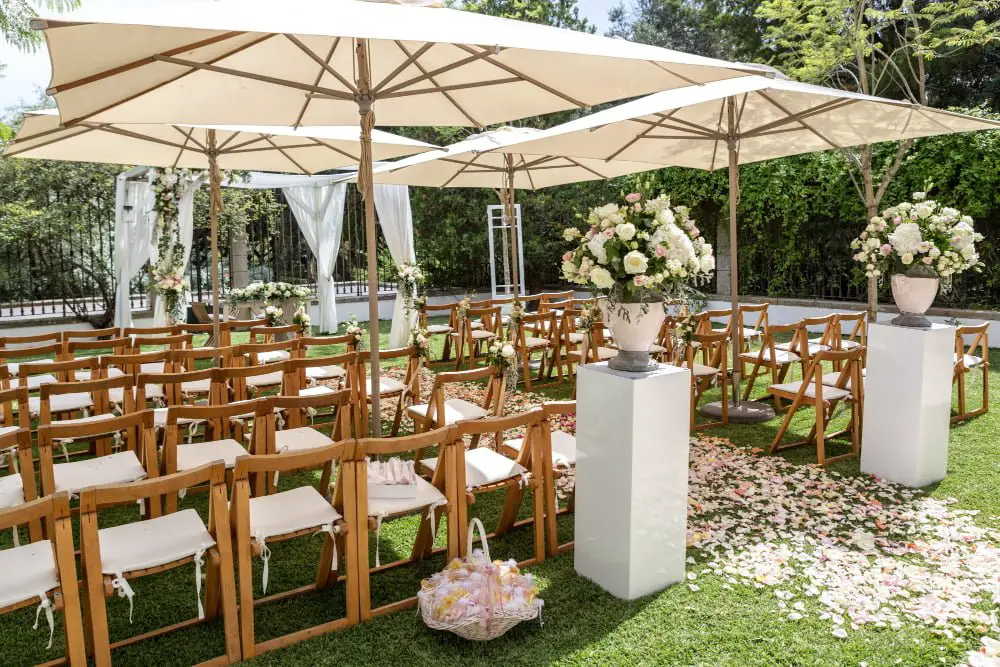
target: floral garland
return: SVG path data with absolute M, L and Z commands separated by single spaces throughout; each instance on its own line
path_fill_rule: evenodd
M 418 328 L 410 330 L 408 341 L 409 345 L 415 348 L 417 356 L 421 358 L 428 358 L 430 350 L 429 342 L 429 336 L 426 329 Z
M 359 323 L 356 316 L 352 314 L 345 328 L 345 334 L 354 337 L 356 349 L 361 350 L 364 346 L 366 331 Z
M 308 287 L 281 282 L 255 282 L 244 288 L 234 288 L 228 291 L 226 295 L 227 302 L 234 305 L 251 302 L 268 302 L 273 300 L 294 299 L 300 302 L 312 297 L 312 292 Z
M 186 314 L 186 296 L 189 291 L 189 284 L 183 274 L 183 264 L 184 248 L 180 240 L 179 215 L 180 201 L 185 185 L 190 183 L 191 175 L 187 169 L 177 170 L 168 167 L 162 171 L 151 169 L 147 176 L 154 196 L 153 211 L 156 215 L 158 232 L 157 246 L 158 260 L 152 268 L 152 290 L 164 298 L 166 315 L 174 323 L 184 321 Z
M 267 326 L 279 326 L 284 325 L 283 315 L 284 315 L 283 309 L 271 305 L 267 305 L 264 310 L 264 317 L 267 321 Z
M 293 315 L 293 323 L 299 326 L 301 331 L 304 335 L 308 335 L 310 333 L 311 323 L 311 317 L 304 306 L 300 306 Z
M 866 277 L 879 277 L 887 273 L 921 273 L 945 279 L 945 288 L 950 277 L 971 269 L 981 271 L 983 266 L 975 245 L 985 237 L 974 231 L 972 218 L 954 208 L 941 206 L 939 202 L 927 199 L 927 192 L 914 192 L 912 202 L 902 202 L 883 211 L 882 215 L 873 217 L 859 236 L 851 242 L 851 248 L 857 252 L 852 258 L 862 266 Z
M 415 301 L 418 289 L 425 283 L 425 275 L 417 264 L 413 262 L 404 262 L 397 266 L 396 279 L 398 293 L 403 297 L 404 303 L 404 310 L 408 317 L 414 311 Z
M 525 313 L 524 305 L 519 296 L 515 294 L 512 299 L 510 309 L 508 316 L 508 328 L 512 339 L 518 332 Z

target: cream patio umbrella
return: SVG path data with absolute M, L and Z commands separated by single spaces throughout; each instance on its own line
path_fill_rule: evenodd
M 221 205 L 221 186 L 219 170 L 256 170 L 310 174 L 355 164 L 359 159 L 361 129 L 357 126 L 336 126 L 301 128 L 256 126 L 219 126 L 99 123 L 84 121 L 68 127 L 63 125 L 56 109 L 27 113 L 14 141 L 5 148 L 3 156 L 11 157 L 200 169 L 209 169 L 210 195 L 211 255 L 218 259 L 217 218 Z M 371 138 L 371 150 L 378 159 L 400 157 L 436 149 L 430 144 L 375 130 Z M 219 341 L 219 296 L 218 261 L 212 261 L 214 340 Z
M 730 292 L 734 314 L 738 306 L 737 235 L 736 230 L 739 189 L 738 164 L 855 145 L 960 132 L 1000 128 L 998 122 L 917 105 L 774 78 L 751 76 L 656 93 L 555 127 L 519 146 L 528 155 L 566 155 L 611 161 L 624 160 L 711 170 L 729 168 Z M 760 403 L 740 402 L 738 364 L 740 337 L 733 335 L 734 382 L 729 417 L 735 421 L 761 421 L 774 416 L 770 408 Z M 721 414 L 721 404 L 706 406 L 714 414 Z
M 492 188 L 496 190 L 504 207 L 504 219 L 514 221 L 514 189 L 531 190 L 563 184 L 605 179 L 658 168 L 655 164 L 567 157 L 556 155 L 526 155 L 520 152 L 519 144 L 538 137 L 542 131 L 525 127 L 504 127 L 472 136 L 437 151 L 412 156 L 376 167 L 373 171 L 374 182 L 440 188 L 453 187 Z M 519 286 L 518 247 L 517 233 L 512 233 L 509 260 L 513 286 Z
M 54 71 L 48 93 L 53 94 L 68 126 L 82 122 L 236 123 L 298 126 L 352 122 L 360 116 L 363 136 L 358 185 L 365 200 L 373 386 L 379 383 L 375 225 L 369 141 L 377 107 L 381 124 L 390 126 L 449 125 L 480 126 L 568 109 L 578 109 L 661 90 L 741 76 L 759 69 L 600 36 L 456 10 L 351 0 L 287 0 L 279 5 L 265 0 L 118 0 L 34 20 L 32 26 L 44 31 Z M 373 415 L 379 416 L 378 392 L 373 395 Z

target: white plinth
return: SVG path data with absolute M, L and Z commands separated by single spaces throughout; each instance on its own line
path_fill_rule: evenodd
M 577 445 L 574 554 L 576 572 L 598 584 L 618 598 L 633 599 L 656 592 L 685 578 L 687 485 L 689 454 L 690 378 L 688 370 L 661 364 L 658 370 L 642 374 L 620 373 L 602 363 L 579 366 L 577 382 Z
M 861 471 L 911 487 L 923 487 L 946 477 L 954 351 L 955 328 L 935 323 L 929 330 L 872 323 L 869 329 L 861 465 Z

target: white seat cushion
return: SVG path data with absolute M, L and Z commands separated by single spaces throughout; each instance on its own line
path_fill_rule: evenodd
M 250 533 L 253 538 L 259 540 L 307 529 L 331 524 L 342 517 L 322 495 L 312 486 L 302 486 L 287 491 L 251 498 L 249 502 Z
M 246 378 L 247 387 L 266 387 L 280 385 L 283 378 L 283 373 L 279 371 L 255 376 L 250 376 Z
M 133 451 L 123 451 L 112 454 L 83 460 L 53 465 L 56 492 L 63 491 L 74 493 L 84 488 L 101 485 L 132 482 L 146 477 L 146 472 Z
M 406 385 L 399 381 L 389 377 L 380 376 L 380 395 L 398 393 L 406 389 Z M 366 391 L 369 398 L 372 394 L 372 390 L 371 377 L 366 378 Z
M 714 367 L 705 365 L 695 362 L 691 370 L 693 377 L 700 378 L 719 375 L 719 369 Z
M 851 396 L 851 392 L 847 390 L 834 387 L 824 386 L 823 391 L 823 397 L 824 401 L 843 399 Z M 775 391 L 794 395 L 798 393 L 802 384 L 801 380 L 787 383 L 772 385 L 769 387 L 769 391 Z M 807 388 L 804 395 L 810 398 L 816 398 L 815 382 L 811 382 Z
M 808 346 L 809 355 L 814 355 L 821 351 L 831 350 L 830 345 L 821 344 L 817 341 L 820 339 L 810 339 Z M 790 342 L 786 342 L 784 343 L 776 343 L 775 346 L 776 350 L 790 350 L 792 343 Z
M 117 368 L 113 367 L 106 369 L 104 379 L 112 379 L 122 377 L 124 377 L 124 372 Z M 91 373 L 88 369 L 83 371 L 76 371 L 74 374 L 76 381 L 89 381 L 91 379 Z
M 471 332 L 471 337 L 476 340 L 483 339 L 487 339 L 496 337 L 496 334 L 490 331 L 485 330 L 481 329 L 473 329 Z
M 839 370 L 834 372 L 829 373 L 822 375 L 822 385 L 832 387 L 836 385 L 840 376 Z M 866 376 L 866 369 L 862 369 L 861 372 L 863 381 Z M 851 384 L 850 377 L 848 377 L 846 385 L 849 389 Z
M 101 557 L 101 566 L 103 574 L 116 574 L 158 566 L 195 555 L 215 545 L 215 542 L 195 509 L 186 509 L 159 517 L 102 529 L 98 532 Z
M 115 414 L 109 413 L 93 415 L 85 417 L 70 419 L 59 420 L 55 423 L 62 425 L 77 425 L 88 424 L 96 422 L 108 421 L 117 417 Z M 106 433 L 112 433 L 115 431 L 109 431 Z
M 211 379 L 190 381 L 181 383 L 181 391 L 185 394 L 206 394 L 210 392 L 211 386 Z
M 585 337 L 585 334 L 577 332 L 569 332 L 568 336 L 570 343 L 582 343 Z
M 193 469 L 218 460 L 223 460 L 227 468 L 234 468 L 237 457 L 249 454 L 247 450 L 233 439 L 218 440 L 183 444 L 177 444 L 177 468 L 179 472 Z
M 9 508 L 18 506 L 24 502 L 23 485 L 20 473 L 13 473 L 0 477 L 0 508 Z
M 525 339 L 525 343 L 526 347 L 530 349 L 543 347 L 547 347 L 551 344 L 549 340 L 545 338 L 526 336 Z
M 140 373 L 149 374 L 159 374 L 164 372 L 165 364 L 164 362 L 151 362 L 149 363 L 144 363 L 140 365 Z
M 12 377 L 17 377 L 19 374 L 19 367 L 23 364 L 33 364 L 53 363 L 54 359 L 41 359 L 39 360 L 20 362 L 12 362 L 7 364 L 8 370 Z
M 257 360 L 258 364 L 265 364 L 283 361 L 287 360 L 291 358 L 290 352 L 283 350 L 273 350 L 275 351 L 262 352 L 257 355 Z
M 323 385 L 317 385 L 299 391 L 299 396 L 310 396 L 323 395 L 335 393 L 335 389 L 331 387 Z
M 304 451 L 330 445 L 334 442 L 330 437 L 311 427 L 301 427 L 297 428 L 280 430 L 275 432 L 275 451 L 279 453 Z
M 482 329 L 483 325 L 482 321 L 480 320 L 475 320 L 470 322 L 470 328 L 474 330 L 481 329 Z
M 447 501 L 445 496 L 435 487 L 421 477 L 417 477 L 416 492 L 415 497 L 401 498 L 373 498 L 369 495 L 367 512 L 369 516 L 377 517 L 409 512 L 433 505 L 444 505 Z
M 576 460 L 576 440 L 575 436 L 564 431 L 554 430 L 551 433 L 551 443 L 553 466 L 566 468 L 575 466 Z M 515 451 L 520 452 L 524 441 L 523 437 L 504 441 L 505 446 Z
M 840 348 L 843 350 L 851 350 L 856 348 L 861 347 L 861 342 L 854 340 L 841 340 L 840 343 Z
M 36 391 L 41 385 L 54 383 L 58 381 L 56 377 L 50 374 L 38 374 L 25 377 L 27 387 L 29 391 Z
M 166 427 L 168 408 L 164 407 L 165 408 L 154 408 L 154 426 L 157 428 L 161 428 Z M 180 418 L 176 421 L 178 425 L 188 425 L 197 421 L 203 421 L 187 418 Z
M 17 426 L 2 426 L 0 429 L 0 436 L 8 434 L 14 432 L 15 432 L 20 428 Z
M 433 324 L 427 326 L 427 333 L 430 335 L 437 335 L 449 333 L 453 331 L 452 327 L 445 325 L 437 324 Z
M 462 399 L 449 399 L 445 401 L 445 417 L 444 422 L 446 425 L 455 423 L 462 420 L 471 419 L 478 419 L 487 416 L 487 411 L 479 406 Z M 419 416 L 423 417 L 427 416 L 428 404 L 412 405 L 407 411 Z M 437 422 L 441 421 L 439 414 Z
M 962 362 L 965 368 L 974 368 L 979 366 L 983 363 L 983 359 L 980 357 L 968 354 L 962 354 Z M 957 354 L 953 354 L 953 362 L 956 366 L 959 361 L 959 357 Z
M 801 361 L 801 358 L 796 354 L 783 349 L 779 349 L 775 348 L 775 362 L 780 365 Z M 756 361 L 759 357 L 765 362 L 771 362 L 771 354 L 769 349 L 764 349 L 762 355 L 758 352 L 741 353 L 740 358 L 748 361 Z
M 340 366 L 332 365 L 331 366 L 313 367 L 307 367 L 305 370 L 306 377 L 316 380 L 325 380 L 345 377 L 347 374 L 345 369 Z
M 34 598 L 37 599 L 42 592 L 47 592 L 59 586 L 52 542 L 45 540 L 13 548 L 0 550 L 0 607 L 6 606 Z
M 615 357 L 618 355 L 618 350 L 613 348 L 605 347 L 601 347 L 597 348 L 599 358 L 601 361 L 605 361 Z
M 92 407 L 93 404 L 90 393 L 74 393 L 70 394 L 58 394 L 50 397 L 50 409 L 52 413 L 58 413 L 74 411 Z M 30 396 L 28 400 L 28 407 L 30 415 L 36 415 L 40 414 L 41 398 L 36 396 Z
M 466 476 L 466 485 L 473 487 L 480 487 L 519 476 L 527 470 L 514 460 L 499 453 L 487 447 L 476 447 L 465 452 Z M 437 457 L 421 460 L 422 465 L 433 471 L 437 465 Z

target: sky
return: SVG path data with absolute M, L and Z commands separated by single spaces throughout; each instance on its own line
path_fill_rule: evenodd
M 50 71 L 48 55 L 43 43 L 35 53 L 23 53 L 0 39 L 0 60 L 6 67 L 0 76 L 0 114 L 12 106 L 25 102 L 35 102 L 39 97 L 40 91 L 46 88 L 50 79 Z M 619 3 L 619 0 L 578 0 L 578 6 L 582 15 L 595 25 L 599 34 L 603 34 L 608 28 L 608 11 Z M 81 0 L 89 4 L 99 3 L 103 0 Z

